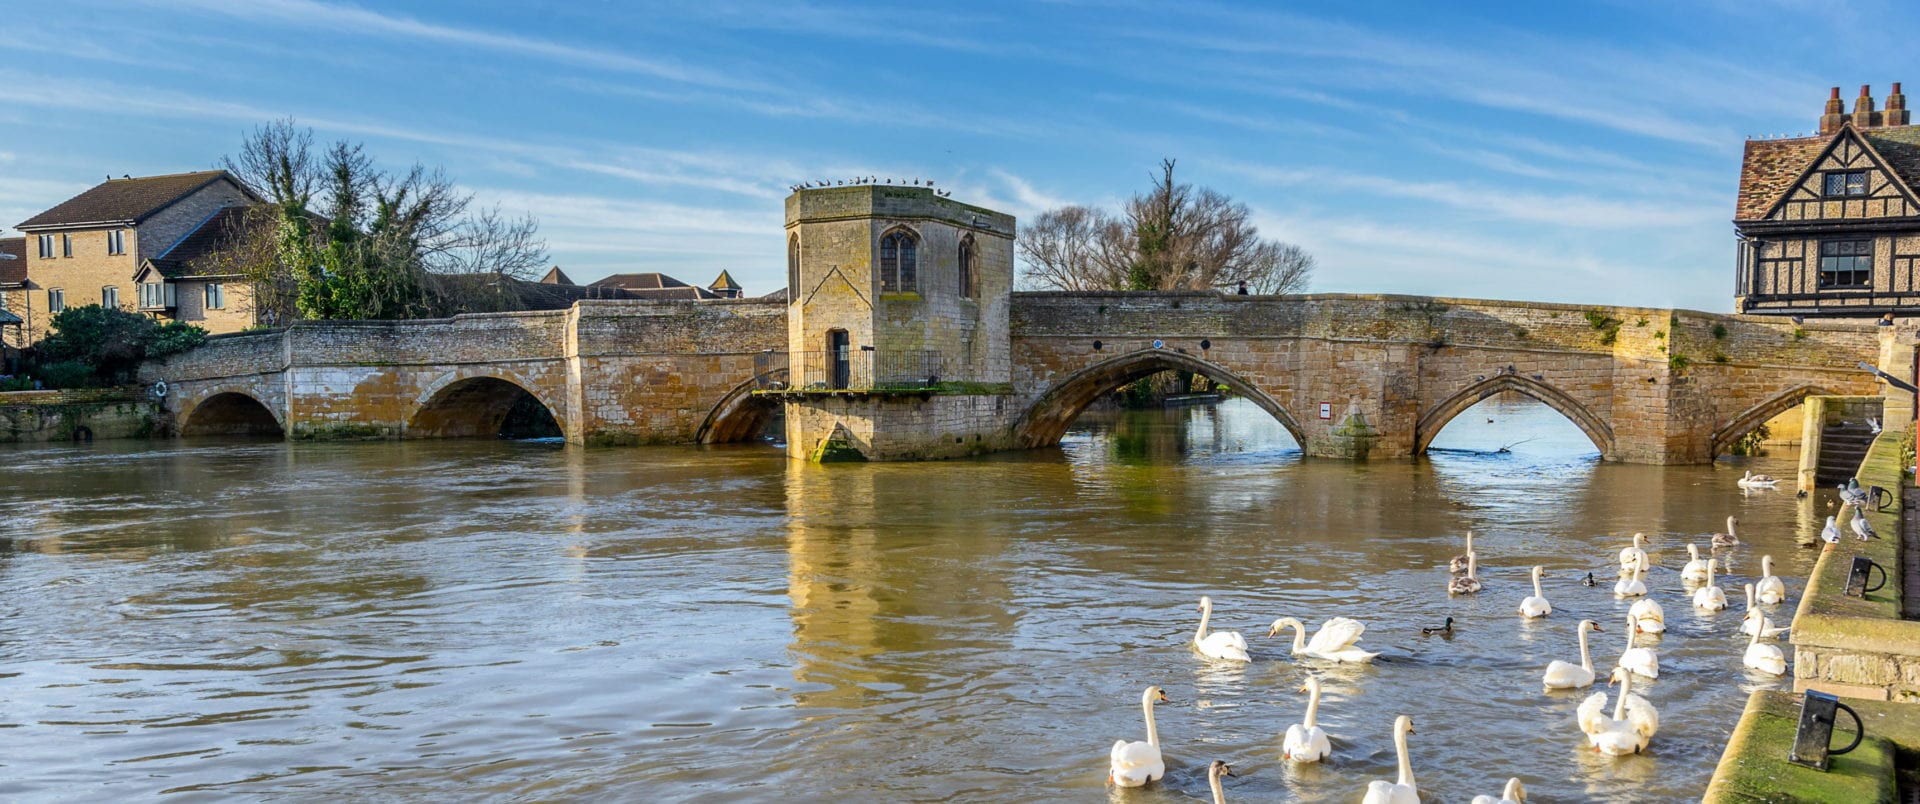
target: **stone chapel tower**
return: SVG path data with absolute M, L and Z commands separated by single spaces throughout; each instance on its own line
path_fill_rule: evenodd
M 785 401 L 789 455 L 816 460 L 868 458 L 882 460 L 946 457 L 1006 448 L 1003 418 L 1011 391 L 1009 317 L 1015 218 L 936 195 L 932 187 L 862 184 L 795 191 L 786 201 L 788 271 L 789 389 L 781 394 Z

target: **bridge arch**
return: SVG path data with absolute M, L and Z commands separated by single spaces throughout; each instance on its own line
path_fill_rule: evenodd
M 1546 404 L 1574 423 L 1589 439 L 1602 454 L 1603 459 L 1612 459 L 1616 453 L 1614 432 L 1610 425 L 1568 394 L 1543 382 L 1516 374 L 1500 374 L 1468 386 L 1436 405 L 1420 418 L 1415 430 L 1414 455 L 1424 455 L 1431 442 L 1452 419 L 1479 402 L 1503 392 L 1514 391 Z
M 1736 442 L 1766 422 L 1800 404 L 1809 396 L 1831 394 L 1829 390 L 1810 384 L 1802 384 L 1782 392 L 1738 414 L 1730 421 L 1713 432 L 1710 439 L 1710 456 L 1717 456 L 1724 453 Z
M 773 382 L 785 382 L 788 378 L 788 369 L 782 368 L 749 379 L 734 387 L 710 410 L 697 431 L 696 442 L 702 444 L 730 443 L 748 440 L 763 432 L 779 409 L 779 403 L 771 398 L 752 395 L 754 390 L 764 388 Z
M 284 425 L 278 413 L 251 393 L 233 386 L 220 386 L 205 393 L 181 415 L 179 431 L 182 436 L 228 435 L 285 437 Z
M 1296 420 L 1278 401 L 1254 384 L 1223 366 L 1187 353 L 1168 349 L 1148 349 L 1120 355 L 1075 371 L 1059 381 L 1033 404 L 1014 427 L 1015 441 L 1022 447 L 1031 448 L 1056 445 L 1079 414 L 1102 395 L 1129 383 L 1155 373 L 1170 370 L 1199 374 L 1226 386 L 1268 412 L 1284 427 L 1295 441 L 1304 447 L 1307 442 L 1304 432 Z
M 535 385 L 505 372 L 451 372 L 435 380 L 414 401 L 403 434 L 405 438 L 491 438 L 500 436 L 517 407 L 538 417 L 542 414 L 558 435 L 566 435 L 566 426 L 555 405 L 534 390 Z

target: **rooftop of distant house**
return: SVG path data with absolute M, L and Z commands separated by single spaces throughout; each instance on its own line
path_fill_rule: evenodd
M 27 268 L 26 251 L 26 237 L 18 238 L 0 238 L 0 285 L 8 285 L 19 284 L 25 281 Z
M 156 176 L 112 178 L 18 224 L 14 228 L 24 231 L 95 226 L 136 225 L 204 187 L 222 180 L 230 181 L 252 196 L 252 191 L 224 170 L 214 170 Z

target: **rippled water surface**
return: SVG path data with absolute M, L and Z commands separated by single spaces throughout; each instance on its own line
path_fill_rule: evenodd
M 1206 795 L 1205 763 L 1222 757 L 1246 775 L 1228 784 L 1232 800 L 1356 800 L 1368 780 L 1393 776 L 1392 719 L 1413 715 L 1412 765 L 1430 800 L 1460 801 L 1520 775 L 1538 800 L 1670 801 L 1700 794 L 1749 690 L 1780 684 L 1742 672 L 1738 611 L 1696 614 L 1676 577 L 1688 537 L 1704 543 L 1729 513 L 1741 517 L 1746 544 L 1728 553 L 1731 598 L 1770 552 L 1795 597 L 1814 556 L 1794 545 L 1825 501 L 1737 491 L 1738 468 L 1602 465 L 1578 430 L 1541 405 L 1488 402 L 1458 418 L 1425 463 L 1308 461 L 1257 407 L 1232 402 L 1164 414 L 1088 415 L 1060 450 L 931 464 L 805 466 L 771 447 L 591 449 L 509 442 L 317 445 L 129 442 L 0 452 L 0 800 L 131 797 L 725 800 L 1188 800 Z M 1577 660 L 1576 620 L 1601 620 L 1594 661 L 1609 667 L 1622 646 L 1625 604 L 1578 582 L 1590 570 L 1610 586 L 1615 554 L 1634 530 L 1654 535 L 1651 587 L 1668 612 L 1660 680 L 1640 689 L 1662 710 L 1662 728 L 1647 755 L 1614 760 L 1587 752 L 1572 715 L 1584 692 L 1543 694 L 1539 677 L 1550 659 Z M 1281 615 L 1317 622 L 1337 614 L 1361 619 L 1380 662 L 1359 668 L 1292 659 L 1265 626 Z M 1103 781 L 1112 741 L 1142 738 L 1139 691 L 1151 683 L 1170 693 L 1157 718 L 1172 771 L 1155 789 L 1109 793 Z M 1322 722 L 1335 738 L 1332 762 L 1295 770 L 1278 761 L 1281 735 L 1305 707 L 1295 690 L 1309 673 L 1325 681 Z M 1251 666 L 1210 665 L 1187 648 L 1202 593 L 1216 601 L 1215 627 L 1244 631 L 1255 647 Z M 1484 593 L 1449 600 L 1445 565 L 1469 527 L 1478 533 Z M 1514 613 L 1533 564 L 1545 565 L 1552 618 L 1525 623 Z M 1746 465 L 1790 475 L 1792 450 Z M 1459 623 L 1452 638 L 1419 634 L 1449 615 Z

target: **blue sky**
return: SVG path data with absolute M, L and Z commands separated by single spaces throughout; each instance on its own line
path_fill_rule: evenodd
M 619 271 L 662 271 L 703 284 L 724 267 L 757 295 L 784 282 L 780 203 L 793 182 L 864 175 L 934 179 L 963 200 L 1027 216 L 1060 202 L 1111 205 L 1143 186 L 1161 157 L 1177 157 L 1183 177 L 1246 201 L 1266 234 L 1302 244 L 1320 259 L 1313 289 L 1730 309 L 1733 202 L 1743 138 L 1810 131 L 1833 84 L 1850 100 L 1865 82 L 1883 99 L 1890 81 L 1920 79 L 1898 42 L 1920 15 L 1896 5 L 1730 0 L 1717 3 L 1360 3 L 1301 6 L 1100 2 L 915 4 L 474 2 L 353 4 L 323 0 L 158 0 L 151 2 L 7 2 L 0 71 L 0 222 L 18 222 L 107 176 L 202 170 L 235 148 L 250 125 L 289 115 L 326 138 L 358 138 L 387 165 L 440 164 L 483 202 L 537 215 L 555 261 L 581 282 Z

